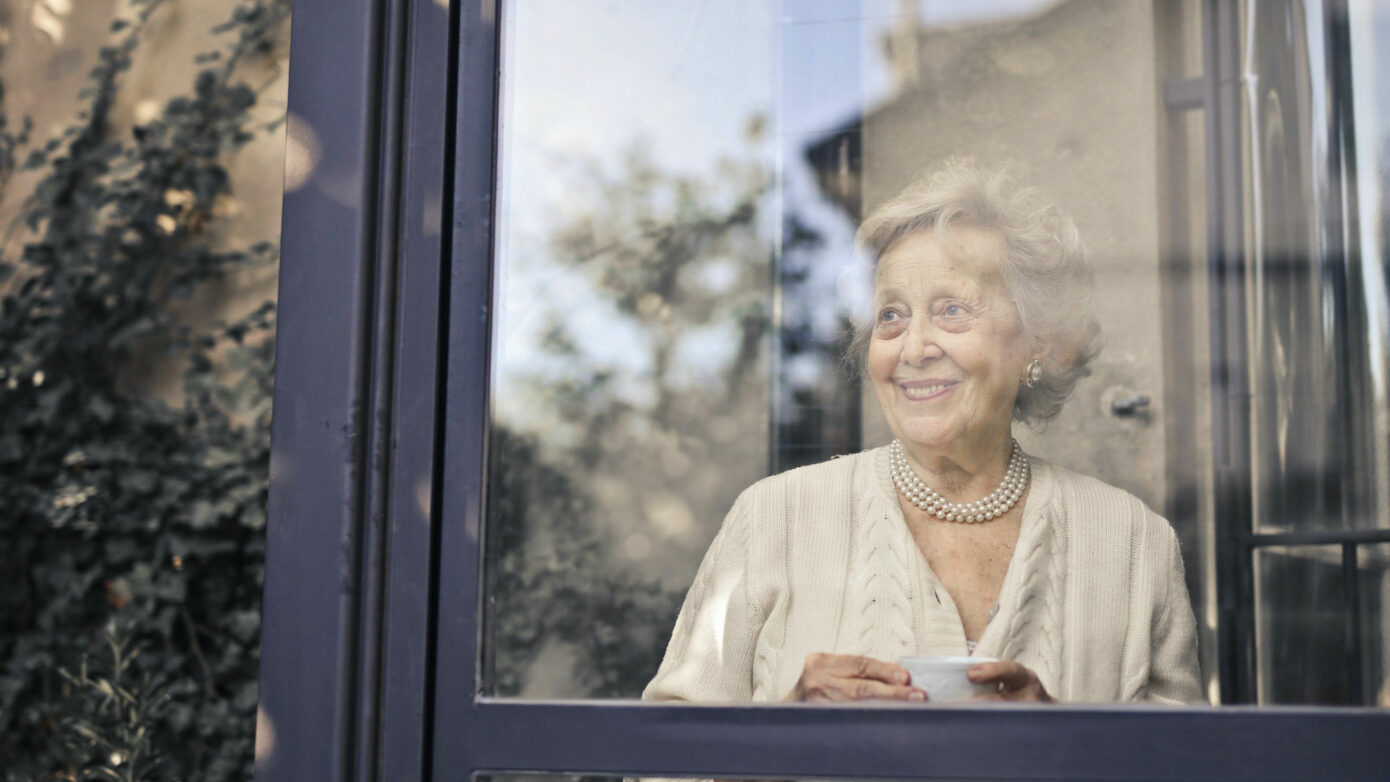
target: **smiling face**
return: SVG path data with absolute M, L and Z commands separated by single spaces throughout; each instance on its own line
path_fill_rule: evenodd
M 881 256 L 875 274 L 875 317 L 865 365 L 890 428 L 911 453 L 955 458 L 986 458 L 1007 444 L 1018 383 L 1029 361 L 1041 355 L 1024 333 L 1016 308 L 1005 288 L 999 266 L 1007 251 L 1003 239 L 991 230 L 953 225 L 947 238 L 940 238 L 934 230 L 917 231 L 898 240 Z

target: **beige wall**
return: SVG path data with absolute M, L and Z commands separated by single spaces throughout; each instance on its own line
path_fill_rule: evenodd
M 1096 311 L 1104 332 L 1104 350 L 1062 414 L 1042 430 L 1016 429 L 1026 450 L 1131 491 L 1171 518 L 1183 539 L 1209 684 L 1213 679 L 1216 621 L 1205 252 L 1201 112 L 1169 112 L 1164 103 L 1164 81 L 1202 74 L 1200 4 L 1159 0 L 1155 2 L 1060 2 L 1029 18 L 925 29 L 911 17 L 885 45 L 890 56 L 915 68 L 897 67 L 897 94 L 867 114 L 863 131 L 864 213 L 900 190 L 918 170 L 934 168 L 950 156 L 969 155 L 985 166 L 1010 165 L 1023 182 L 1035 185 L 1078 222 L 1097 274 Z M 865 445 L 876 445 L 890 438 L 871 390 L 864 393 Z M 1121 418 L 1111 412 L 1112 401 L 1137 394 L 1151 398 L 1147 417 Z
M 971 155 L 984 166 L 1011 165 L 1022 180 L 1039 187 L 1079 224 L 1097 272 L 1097 313 L 1105 333 L 1105 349 L 1061 416 L 1043 430 L 1018 432 L 1027 450 L 1133 491 L 1158 509 L 1165 498 L 1162 365 L 1158 157 L 1161 81 L 1156 71 L 1154 9 L 1147 3 L 1080 3 L 1061 4 L 1031 19 L 919 30 L 914 57 L 920 65 L 916 80 L 905 79 L 898 95 L 866 116 L 864 131 L 864 195 L 866 212 L 907 184 L 915 171 L 934 168 L 950 156 Z M 1149 419 L 1120 419 L 1109 412 L 1111 401 L 1142 392 L 1152 399 Z M 888 435 L 871 392 L 865 402 L 866 447 L 885 441 Z

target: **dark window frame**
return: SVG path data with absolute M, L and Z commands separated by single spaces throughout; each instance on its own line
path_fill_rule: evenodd
M 978 705 L 930 707 L 671 706 L 622 702 L 530 702 L 481 696 L 483 514 L 497 97 L 499 8 L 492 1 L 454 2 L 448 11 L 432 0 L 300 0 L 295 9 L 290 102 L 292 124 L 314 131 L 323 153 L 319 167 L 304 186 L 285 196 L 275 420 L 261 690 L 269 749 L 256 768 L 261 781 L 463 779 L 477 773 L 514 771 L 715 776 L 1154 780 L 1366 779 L 1382 775 L 1390 712 L 1339 708 L 1192 708 Z M 354 183 L 356 198 L 344 206 L 343 182 Z M 1234 11 L 1213 0 L 1208 13 Z

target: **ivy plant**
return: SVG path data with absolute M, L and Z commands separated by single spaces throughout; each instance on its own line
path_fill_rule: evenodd
M 0 187 L 10 187 L 25 170 L 36 180 L 5 246 L 22 246 L 0 256 L 0 570 L 8 584 L 0 593 L 0 771 L 6 779 L 249 780 L 253 763 L 275 309 L 269 302 L 226 322 L 195 328 L 176 316 L 179 302 L 241 270 L 276 262 L 275 237 L 232 249 L 215 240 L 220 205 L 234 190 L 226 162 L 257 135 L 282 130 L 252 115 L 260 94 L 239 75 L 251 58 L 273 56 L 290 9 L 287 0 L 244 0 L 215 32 L 222 45 L 188 65 L 193 82 L 152 120 L 124 130 L 112 120 L 123 80 L 165 0 L 131 0 L 98 54 L 72 124 L 50 139 L 34 140 L 31 124 L 0 114 Z M 182 398 L 171 402 L 135 370 L 153 357 L 182 371 Z

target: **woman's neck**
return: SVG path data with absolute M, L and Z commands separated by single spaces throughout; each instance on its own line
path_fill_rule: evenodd
M 1002 435 L 969 445 L 957 442 L 946 448 L 930 448 L 903 441 L 902 445 L 910 465 L 923 481 L 952 501 L 968 502 L 988 494 L 1004 479 L 1012 446 L 1011 433 L 1006 429 Z

